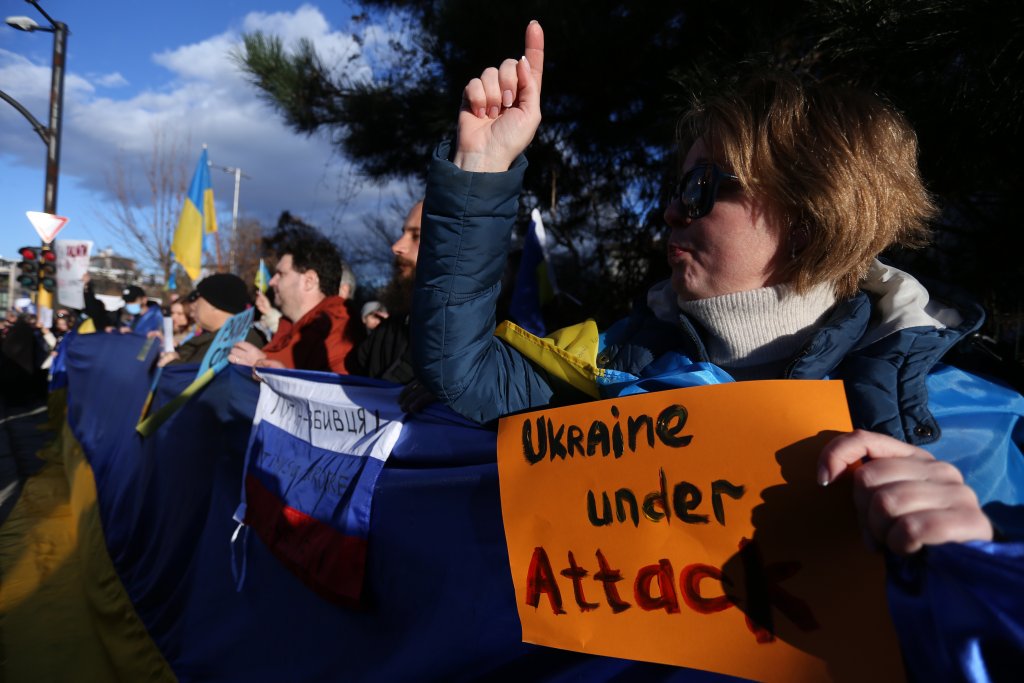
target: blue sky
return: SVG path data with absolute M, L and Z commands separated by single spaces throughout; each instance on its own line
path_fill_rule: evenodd
M 400 233 L 400 209 L 418 189 L 399 184 L 382 187 L 364 182 L 321 136 L 307 137 L 291 133 L 232 62 L 228 53 L 240 44 L 242 33 L 260 30 L 282 37 L 286 47 L 302 37 L 312 39 L 328 64 L 344 64 L 351 77 L 372 79 L 371 64 L 387 63 L 387 40 L 406 30 L 393 16 L 357 26 L 364 39 L 362 47 L 351 38 L 353 7 L 339 0 L 314 4 L 273 0 L 179 0 L 172 2 L 41 0 L 40 4 L 53 18 L 69 25 L 58 213 L 70 219 L 59 238 L 93 240 L 98 250 L 109 246 L 122 253 L 131 251 L 103 222 L 112 202 L 108 177 L 116 160 L 143 186 L 141 166 L 151 155 L 157 135 L 184 148 L 189 177 L 205 142 L 212 163 L 241 169 L 251 179 L 242 179 L 238 213 L 271 224 L 286 209 L 335 235 L 340 245 L 363 240 L 361 228 L 366 215 L 385 215 Z M 42 211 L 45 179 L 45 147 L 28 122 L 8 103 L 0 101 L 0 256 L 13 259 L 19 246 L 39 243 L 24 211 Z M 0 89 L 17 100 L 45 125 L 47 119 L 53 34 L 20 32 L 3 24 L 0 28 Z M 234 176 L 215 169 L 211 171 L 220 224 L 230 226 Z M 46 23 L 33 6 L 20 0 L 0 0 L 0 17 L 24 15 Z

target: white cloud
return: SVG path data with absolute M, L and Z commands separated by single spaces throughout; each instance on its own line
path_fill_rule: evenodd
M 247 16 L 243 24 L 243 32 L 248 33 L 261 32 L 279 37 L 286 50 L 294 50 L 300 39 L 308 39 L 314 43 L 324 66 L 337 72 L 344 69 L 350 80 L 357 81 L 370 78 L 372 73 L 362 53 L 362 49 L 352 35 L 331 30 L 325 19 L 318 9 L 308 5 L 304 5 L 293 13 L 252 13 Z
M 397 188 L 365 186 L 351 201 L 346 212 L 338 214 L 340 198 L 352 172 L 322 136 L 307 137 L 293 133 L 247 81 L 231 55 L 241 44 L 241 33 L 230 29 L 201 41 L 156 53 L 151 58 L 168 71 L 167 81 L 122 98 L 97 94 L 97 88 L 115 88 L 128 83 L 117 71 L 87 78 L 70 71 L 66 80 L 61 177 L 92 193 L 98 210 L 110 199 L 106 181 L 114 156 L 141 166 L 158 133 L 189 146 L 189 174 L 202 144 L 207 143 L 212 163 L 239 168 L 251 178 L 241 182 L 240 212 L 271 224 L 284 209 L 329 229 L 340 217 L 380 210 Z M 333 29 L 320 11 L 306 4 L 293 12 L 248 14 L 241 22 L 242 32 L 261 30 L 280 36 L 287 47 L 304 37 L 313 41 L 327 66 L 345 67 L 350 77 L 370 78 L 371 70 L 352 36 Z M 35 112 L 46 113 L 50 68 L 0 49 L 0 87 Z M 0 159 L 29 167 L 39 166 L 40 142 L 25 134 L 25 123 L 12 120 L 20 117 L 11 107 L 0 107 Z M 222 222 L 229 223 L 234 178 L 216 170 L 212 177 Z
M 103 87 L 112 88 L 124 87 L 130 84 L 121 73 L 117 72 L 107 74 L 98 76 L 92 79 L 96 85 Z

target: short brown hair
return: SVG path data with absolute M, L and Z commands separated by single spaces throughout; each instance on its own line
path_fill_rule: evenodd
M 929 236 L 928 222 L 938 211 L 924 186 L 917 166 L 918 148 L 916 135 L 901 113 L 875 95 L 849 87 L 804 83 L 791 74 L 760 73 L 716 96 L 696 102 L 677 128 L 682 156 L 696 140 L 703 139 L 713 160 L 737 175 L 746 193 L 763 199 L 798 253 L 780 274 L 800 292 L 822 282 L 832 282 L 838 297 L 852 297 L 873 259 L 889 246 L 921 247 Z

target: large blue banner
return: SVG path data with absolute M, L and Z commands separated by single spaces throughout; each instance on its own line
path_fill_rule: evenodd
M 335 487 L 332 501 L 311 499 L 319 474 L 282 480 L 281 471 L 300 472 L 266 460 L 267 451 L 255 448 L 249 462 L 264 489 L 277 500 L 305 491 L 286 505 L 336 529 L 365 533 L 364 574 L 356 608 L 325 599 L 295 563 L 285 563 L 260 534 L 252 534 L 245 549 L 246 579 L 239 584 L 233 574 L 232 540 L 245 479 L 246 456 L 261 389 L 248 367 L 230 366 L 146 439 L 134 429 L 148 392 L 158 347 L 137 335 L 79 334 L 66 349 L 69 422 L 93 469 L 107 549 L 134 608 L 177 677 L 183 681 L 326 681 L 593 680 L 724 681 L 730 678 L 685 669 L 571 653 L 522 643 L 499 505 L 494 432 L 469 423 L 438 406 L 405 420 L 388 456 L 373 467 L 372 485 L 359 489 L 359 512 L 347 506 L 353 489 Z M 1024 650 L 1020 601 L 1004 597 L 1018 594 L 1022 562 L 1019 544 L 976 544 L 945 547 L 894 569 L 891 596 L 908 661 L 937 680 L 998 680 L 1000 666 L 1012 667 Z M 275 377 L 392 399 L 397 388 L 374 380 L 281 370 Z M 154 410 L 180 394 L 195 376 L 196 366 L 166 366 L 158 385 Z M 308 435 L 294 462 L 316 467 L 363 469 L 366 462 L 340 464 L 317 437 Z M 290 457 L 280 438 L 294 445 L 295 431 L 270 420 L 263 437 L 276 441 L 274 457 Z M 956 618 L 935 619 L 956 603 Z M 354 515 L 368 524 L 346 527 Z

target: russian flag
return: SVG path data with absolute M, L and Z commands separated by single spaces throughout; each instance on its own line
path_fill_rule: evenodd
M 235 514 L 236 520 L 251 528 L 278 559 L 319 595 L 341 604 L 358 605 L 362 593 L 373 495 L 378 477 L 401 432 L 403 415 L 396 401 L 401 388 L 343 386 L 330 375 L 317 375 L 317 381 L 268 372 L 264 373 L 248 449 L 241 504 Z

